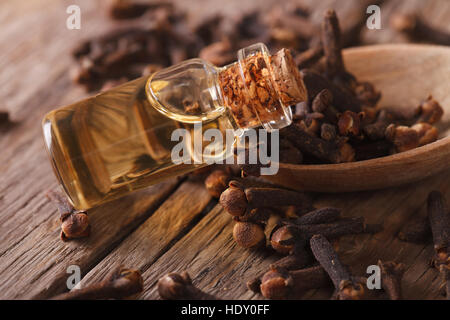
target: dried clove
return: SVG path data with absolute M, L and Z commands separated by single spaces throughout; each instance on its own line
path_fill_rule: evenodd
M 276 268 L 269 271 L 261 278 L 260 291 L 265 298 L 272 299 L 279 299 L 294 298 L 311 289 L 315 289 L 327 286 L 330 284 L 330 280 L 324 269 L 320 266 L 314 266 L 314 267 L 292 271 L 288 271 L 281 268 Z
M 72 239 L 81 238 L 89 236 L 90 232 L 90 227 L 87 212 L 81 211 L 76 211 L 65 196 L 58 192 L 52 191 L 48 191 L 46 195 L 48 199 L 56 205 L 60 214 L 61 226 L 61 238 L 64 242 Z
M 216 297 L 210 294 L 204 292 L 199 289 L 192 284 L 192 281 L 189 275 L 186 271 L 179 273 L 170 273 L 159 279 L 158 284 L 158 291 L 162 299 L 169 300 L 221 300 Z
M 233 181 L 229 183 L 230 187 L 221 194 L 219 202 L 228 213 L 234 216 L 243 216 L 248 209 L 267 207 L 276 207 L 293 205 L 300 208 L 311 207 L 311 198 L 303 193 L 272 187 L 247 187 Z
M 344 218 L 339 220 L 335 222 L 322 224 L 300 225 L 295 225 L 294 228 L 304 237 L 308 239 L 315 234 L 321 234 L 325 236 L 330 239 L 334 239 L 346 235 L 363 233 L 365 229 L 364 218 L 362 217 L 355 218 Z
M 443 109 L 437 101 L 430 95 L 429 97 L 420 104 L 417 110 L 418 117 L 417 121 L 418 123 L 423 122 L 430 123 L 428 124 L 433 124 L 441 120 L 442 117 L 444 112 Z
M 236 184 L 230 184 L 229 188 L 224 191 L 220 196 L 219 202 L 226 211 L 233 216 L 240 216 L 244 215 L 247 209 L 248 205 L 246 196 L 243 189 L 239 187 L 236 187 Z
M 307 213 L 300 217 L 294 220 L 293 223 L 300 225 L 317 224 L 328 223 L 333 222 L 339 219 L 341 214 L 341 210 L 336 208 L 330 207 L 324 207 Z
M 438 137 L 438 133 L 437 129 L 433 126 L 427 123 L 418 123 L 410 127 L 401 125 L 390 124 L 386 129 L 385 134 L 387 140 L 391 141 L 394 145 L 397 152 L 402 152 L 410 150 L 430 143 L 436 141 Z
M 324 269 L 330 277 L 335 287 L 336 291 L 335 295 L 338 300 L 357 300 L 365 298 L 365 291 L 364 286 L 360 279 L 352 276 L 347 267 L 343 265 L 329 241 L 322 235 L 318 234 L 313 236 L 310 241 L 311 248 L 314 255 Z
M 270 242 L 273 249 L 277 252 L 284 255 L 288 255 L 304 247 L 306 243 L 305 239 L 304 239 L 296 229 L 290 226 L 277 226 L 271 233 L 270 238 Z
M 93 284 L 87 287 L 79 289 L 74 289 L 71 291 L 57 296 L 51 299 L 54 300 L 87 300 L 110 299 L 121 299 L 132 296 L 143 291 L 143 278 L 138 270 L 129 269 L 122 267 L 120 267 L 115 270 L 102 282 Z
M 304 130 L 298 124 L 293 124 L 288 127 L 284 128 L 280 131 L 280 135 L 285 138 L 289 140 L 298 148 L 303 152 L 314 156 L 322 160 L 332 163 L 338 163 L 342 162 L 341 155 L 339 148 L 337 144 L 330 141 L 323 140 L 323 139 L 312 136 Z
M 431 143 L 437 140 L 438 138 L 438 132 L 437 128 L 427 123 L 417 123 L 410 128 L 418 133 L 418 145 L 421 146 Z
M 312 112 L 314 113 L 309 113 L 305 115 L 304 119 L 303 119 L 296 121 L 297 125 L 304 131 L 310 135 L 314 137 L 315 137 L 319 134 L 320 128 L 321 123 L 324 117 L 324 115 L 320 113 L 318 113 Z
M 252 187 L 250 188 L 246 188 L 244 192 L 249 205 L 252 207 L 270 207 L 287 206 L 292 205 L 298 207 L 311 207 L 311 198 L 304 193 L 284 189 L 280 188 L 264 188 Z
M 313 258 L 310 252 L 308 252 L 303 248 L 299 248 L 292 253 L 278 260 L 270 265 L 270 270 L 277 269 L 283 269 L 288 271 L 301 269 L 309 265 L 313 262 Z M 247 287 L 252 291 L 256 293 L 261 293 L 260 288 L 261 280 L 264 275 L 262 275 L 252 279 L 247 282 Z
M 338 116 L 338 124 L 339 134 L 343 136 L 360 137 L 361 123 L 362 118 L 363 120 L 363 113 L 356 113 L 348 110 L 343 113 L 339 115 Z
M 410 150 L 419 147 L 419 137 L 417 132 L 409 127 L 399 125 L 391 124 L 386 128 L 385 133 L 387 140 L 393 143 L 397 152 L 402 152 Z
M 352 218 L 342 219 L 333 223 L 304 225 L 288 224 L 277 227 L 272 233 L 270 238 L 272 247 L 278 252 L 282 254 L 288 254 L 298 247 L 302 247 L 313 235 L 320 234 L 325 236 L 330 239 L 334 239 L 346 235 L 363 233 L 365 230 L 364 219 L 362 218 Z
M 273 215 L 277 213 L 273 210 L 274 209 L 261 207 L 262 208 L 257 208 L 249 209 L 241 216 L 235 216 L 232 218 L 236 221 L 243 222 L 251 222 L 259 224 L 266 224 L 271 215 Z
M 233 237 L 236 243 L 240 246 L 244 248 L 256 248 L 265 245 L 266 241 L 263 225 L 259 224 L 250 222 L 236 222 L 233 229 Z
M 388 295 L 391 300 L 402 300 L 402 289 L 401 282 L 403 275 L 405 271 L 405 265 L 401 263 L 397 263 L 392 261 L 387 262 L 383 262 L 379 259 L 378 264 L 381 271 L 381 276 L 382 286 L 385 291 Z
M 261 281 L 261 277 L 256 277 L 248 281 L 247 282 L 246 284 L 248 289 L 255 293 L 261 293 L 260 289 Z
M 336 124 L 338 117 L 338 113 L 336 109 L 332 104 L 333 100 L 333 96 L 330 90 L 326 89 L 323 89 L 316 95 L 312 101 L 312 111 L 317 112 L 323 114 L 324 118 L 324 122 L 327 122 L 331 124 Z
M 322 90 L 327 89 L 332 93 L 334 106 L 338 111 L 343 112 L 347 110 L 355 112 L 361 112 L 361 102 L 348 90 L 344 90 L 333 83 L 318 73 L 309 69 L 304 69 L 299 73 L 301 73 L 304 83 L 308 93 L 309 101 L 307 102 L 311 103 L 315 96 Z
M 386 110 L 382 110 L 378 113 L 376 122 L 366 124 L 363 128 L 363 132 L 369 139 L 374 141 L 384 139 L 385 135 L 386 128 L 391 124 L 392 124 L 396 117 L 391 113 Z

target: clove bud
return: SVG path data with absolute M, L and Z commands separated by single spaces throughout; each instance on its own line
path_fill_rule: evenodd
M 430 123 L 428 124 L 433 124 L 441 120 L 442 117 L 444 112 L 443 109 L 437 101 L 430 95 L 426 100 L 422 102 L 418 108 L 417 113 L 419 117 L 418 117 L 417 121 L 418 123 L 423 122 Z
M 234 216 L 243 216 L 248 209 L 256 208 L 289 206 L 291 205 L 299 207 L 311 207 L 311 199 L 303 193 L 288 190 L 279 188 L 263 187 L 246 187 L 238 183 L 230 183 L 230 187 L 221 194 L 219 202 L 228 213 Z
M 186 271 L 179 273 L 170 273 L 161 278 L 158 282 L 158 291 L 162 299 L 169 300 L 219 300 L 218 298 L 210 294 L 204 292 L 199 289 L 192 284 L 192 281 L 189 275 Z
M 233 237 L 237 244 L 244 248 L 253 248 L 263 246 L 265 243 L 266 238 L 265 237 L 264 228 L 259 224 L 248 222 L 238 222 L 234 225 L 233 232 Z
M 282 254 L 286 254 L 298 247 L 304 246 L 306 242 L 314 235 L 319 234 L 323 235 L 331 239 L 335 239 L 345 235 L 361 233 L 365 231 L 364 219 L 362 218 L 356 218 L 342 219 L 334 223 L 302 225 L 292 224 L 287 224 L 276 229 L 271 236 L 271 245 L 276 251 Z
M 288 271 L 284 269 L 280 268 L 273 269 L 267 272 L 261 279 L 260 290 L 264 297 L 270 299 L 279 299 L 294 298 L 307 291 L 307 290 L 319 288 L 327 286 L 330 282 L 329 278 L 324 269 L 320 266 L 316 266 L 310 268 L 292 271 Z
M 283 269 L 288 271 L 301 269 L 305 267 L 313 262 L 313 258 L 311 254 L 307 252 L 305 248 L 299 248 L 287 256 L 286 256 L 278 260 L 270 265 L 270 270 L 279 269 Z M 261 293 L 260 287 L 261 283 L 261 280 L 264 275 L 256 277 L 251 280 L 247 282 L 247 287 L 252 291 L 256 293 Z
M 347 267 L 343 265 L 329 241 L 322 235 L 316 235 L 311 238 L 310 243 L 313 254 L 330 277 L 336 289 L 335 295 L 338 300 L 358 300 L 364 298 L 365 294 L 364 286 L 360 279 L 352 276 Z

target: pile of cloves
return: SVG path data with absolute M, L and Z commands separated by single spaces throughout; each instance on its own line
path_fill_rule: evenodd
M 405 112 L 394 109 L 380 109 L 376 107 L 381 95 L 371 83 L 358 81 L 355 76 L 347 71 L 342 58 L 340 29 L 337 17 L 333 10 L 329 10 L 325 15 L 322 26 L 320 43 L 323 51 L 315 51 L 314 55 L 310 52 L 305 52 L 305 59 L 309 60 L 310 68 L 300 70 L 308 92 L 308 101 L 300 103 L 294 107 L 294 124 L 281 130 L 281 137 L 288 140 L 303 153 L 304 163 L 338 163 L 365 160 L 381 157 L 419 147 L 437 140 L 439 131 L 433 125 L 442 118 L 443 110 L 437 101 L 430 96 L 423 101 L 413 112 Z M 312 56 L 315 60 L 315 65 L 310 62 Z
M 268 272 L 249 281 L 246 285 L 254 292 L 261 293 L 265 298 L 280 299 L 297 297 L 309 289 L 326 286 L 330 281 L 325 269 L 314 264 L 316 260 L 308 242 L 315 236 L 319 234 L 331 240 L 336 240 L 345 235 L 352 235 L 364 233 L 375 233 L 383 228 L 379 225 L 366 225 L 363 218 L 342 218 L 340 209 L 327 207 L 317 209 L 313 207 L 312 197 L 305 193 L 285 189 L 251 176 L 244 178 L 234 178 L 229 174 L 225 180 L 222 172 L 213 171 L 207 179 L 210 185 L 217 178 L 217 184 L 222 189 L 224 182 L 228 180 L 228 188 L 221 193 L 219 202 L 225 210 L 234 219 L 233 238 L 238 245 L 245 248 L 255 248 L 270 247 L 273 252 L 284 257 L 272 264 Z M 266 231 L 269 225 L 269 218 L 275 218 L 276 222 L 271 225 L 272 229 L 267 240 Z
M 334 299 L 368 299 L 381 298 L 375 291 L 367 290 L 365 278 L 352 276 L 347 266 L 341 263 L 332 245 L 342 236 L 366 233 L 375 233 L 383 229 L 381 225 L 364 224 L 364 218 L 343 218 L 339 209 L 330 207 L 314 208 L 311 195 L 281 188 L 259 178 L 251 176 L 239 179 L 235 171 L 216 169 L 207 177 L 209 189 L 214 191 L 217 198 L 217 191 L 222 190 L 219 201 L 225 210 L 234 219 L 233 237 L 236 243 L 245 248 L 270 248 L 274 253 L 283 257 L 272 264 L 267 272 L 247 282 L 247 288 L 270 299 L 299 299 L 307 290 L 329 287 L 332 282 L 335 287 Z M 449 275 L 450 265 L 450 215 L 441 192 L 433 191 L 428 198 L 428 217 L 415 218 L 403 226 L 398 235 L 401 240 L 412 242 L 425 242 L 433 236 L 436 253 L 432 260 L 432 264 L 441 274 L 442 286 L 448 298 L 450 287 Z M 381 272 L 381 281 L 383 290 L 391 301 L 402 299 L 402 278 L 406 268 L 404 264 L 392 261 L 380 261 L 377 262 Z M 267 240 L 266 235 L 270 217 L 276 217 L 276 222 Z M 223 189 L 228 180 L 228 188 Z

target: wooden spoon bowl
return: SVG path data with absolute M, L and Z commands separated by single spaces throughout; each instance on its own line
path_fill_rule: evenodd
M 443 118 L 437 125 L 440 132 L 439 141 L 405 152 L 380 158 L 343 164 L 303 165 L 281 164 L 277 175 L 265 177 L 276 183 L 293 189 L 320 192 L 345 192 L 375 189 L 390 187 L 412 182 L 434 175 L 450 167 L 450 48 L 446 47 L 426 45 L 377 45 L 343 50 L 343 54 L 346 66 L 358 79 L 372 82 L 382 93 L 382 98 L 378 107 L 386 107 L 411 108 L 415 107 L 430 94 L 441 104 L 445 111 Z

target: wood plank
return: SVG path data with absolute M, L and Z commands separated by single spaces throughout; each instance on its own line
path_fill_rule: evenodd
M 0 135 L 0 172 L 1 176 L 0 193 L 0 256 L 2 262 L 0 266 L 0 298 L 29 298 L 44 291 L 50 296 L 64 284 L 66 265 L 60 264 L 61 261 L 78 261 L 84 270 L 88 269 L 104 256 L 119 241 L 151 214 L 176 186 L 178 182 L 174 179 L 124 199 L 112 203 L 90 212 L 93 235 L 89 239 L 66 244 L 59 240 L 59 216 L 55 208 L 44 196 L 46 190 L 56 188 L 56 181 L 45 151 L 40 125 L 43 114 L 59 105 L 64 105 L 82 98 L 86 95 L 82 89 L 73 85 L 68 70 L 72 59 L 70 53 L 73 47 L 81 38 L 98 34 L 111 28 L 111 22 L 104 16 L 98 17 L 99 6 L 97 2 L 83 1 L 83 31 L 69 30 L 65 27 L 66 8 L 72 1 L 55 2 L 46 0 L 24 2 L 4 1 L 0 2 L 0 11 L 10 13 L 1 16 L 2 30 L 0 45 L 0 64 L 5 72 L 0 75 L 0 95 L 3 99 L 1 108 L 9 110 L 12 118 L 17 123 L 11 130 Z
M 79 266 L 83 274 L 112 250 L 124 238 L 150 216 L 166 197 L 173 191 L 177 184 L 177 179 L 172 179 L 162 184 L 156 185 L 145 190 L 89 211 L 91 234 L 88 238 L 67 242 L 63 242 L 59 239 L 60 225 L 56 208 L 44 198 L 42 193 L 38 194 L 29 204 L 35 208 L 33 214 L 37 215 L 42 212 L 48 215 L 23 234 L 16 234 L 16 242 L 6 248 L 2 245 L 0 273 L 0 299 L 15 299 L 46 298 L 60 292 L 66 288 L 65 283 L 67 276 L 66 271 L 68 266 L 74 264 Z M 16 225 L 17 221 L 13 221 L 10 225 Z
M 195 225 L 204 213 L 204 210 L 209 211 L 210 209 L 208 205 L 211 199 L 203 184 L 195 181 L 187 181 L 180 186 L 160 207 L 157 211 L 119 245 L 113 250 L 88 273 L 81 282 L 82 287 L 103 278 L 112 269 L 120 265 L 124 265 L 130 268 L 135 268 L 144 271 L 151 265 L 173 245 L 181 237 Z M 207 227 L 216 231 L 216 226 L 211 225 Z M 176 258 L 165 267 L 169 268 L 170 264 L 176 263 Z M 190 245 L 182 249 L 190 251 Z

